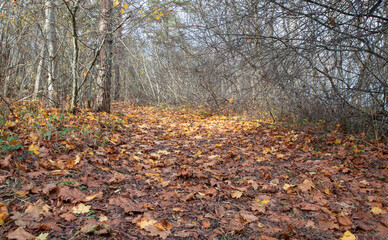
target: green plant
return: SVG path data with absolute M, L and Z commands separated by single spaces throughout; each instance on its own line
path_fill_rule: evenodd
M 14 151 L 25 147 L 20 143 L 19 138 L 15 136 L 10 136 L 12 137 L 9 137 L 5 140 L 0 140 L 1 151 L 4 152 L 10 151 Z

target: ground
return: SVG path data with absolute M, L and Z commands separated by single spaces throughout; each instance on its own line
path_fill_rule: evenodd
M 56 109 L 43 108 L 33 102 L 14 105 L 8 112 L 1 131 L 0 180 L 0 237 L 12 239 L 244 239 L 387 239 L 388 234 L 387 161 L 388 151 L 386 145 L 367 140 L 362 136 L 343 134 L 337 131 L 314 133 L 314 128 L 307 131 L 286 128 L 251 118 L 247 120 L 240 116 L 211 115 L 205 111 L 156 107 L 145 107 L 115 103 L 112 114 L 98 113 L 82 110 L 75 115 Z

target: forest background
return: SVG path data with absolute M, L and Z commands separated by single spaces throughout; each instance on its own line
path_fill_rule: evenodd
M 286 118 L 304 123 L 317 121 L 340 124 L 345 131 L 367 131 L 376 134 L 386 133 L 387 127 L 387 94 L 388 5 L 386 1 L 378 0 L 321 1 L 245 0 L 206 1 L 162 0 L 130 1 L 107 0 L 95 1 L 63 0 L 3 1 L 0 5 L 0 73 L 3 123 L 7 113 L 7 105 L 20 100 L 37 98 L 48 104 L 72 110 L 86 106 L 109 112 L 112 100 L 144 104 L 199 106 L 218 111 L 229 110 L 254 113 L 265 112 L 275 120 Z

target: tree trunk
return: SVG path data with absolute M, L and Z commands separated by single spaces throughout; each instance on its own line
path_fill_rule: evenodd
M 70 111 L 74 113 L 75 113 L 77 108 L 78 92 L 78 75 L 77 77 L 78 69 L 78 59 L 79 55 L 78 38 L 77 31 L 76 18 L 76 14 L 78 10 L 79 4 L 79 0 L 77 0 L 74 4 L 73 10 L 72 11 L 69 7 L 68 9 L 71 16 L 72 35 L 73 47 L 72 69 L 72 92 L 71 107 Z
M 34 93 L 34 97 L 37 98 L 39 97 L 39 92 L 41 85 L 40 87 L 42 76 L 44 63 L 45 53 L 45 43 L 43 43 L 42 46 L 39 57 L 39 61 L 38 65 L 36 78 L 35 80 Z
M 100 10 L 101 14 L 99 26 L 99 30 L 101 35 L 101 40 L 102 46 L 99 58 L 98 73 L 97 79 L 95 107 L 95 111 L 101 111 L 110 112 L 111 98 L 110 94 L 111 86 L 112 64 L 112 45 L 111 20 L 112 4 L 113 6 L 112 0 L 100 0 Z
M 48 83 L 48 89 L 47 87 L 48 92 L 47 96 L 50 104 L 52 105 L 54 101 L 55 94 L 54 90 L 54 86 L 56 71 L 56 64 L 55 57 L 57 45 L 56 40 L 57 42 L 56 36 L 55 5 L 56 0 L 46 0 L 45 6 L 46 8 L 46 24 L 45 28 L 47 36 L 48 45 L 48 80 L 47 85 Z
M 120 64 L 122 57 L 121 50 L 122 52 L 121 46 L 122 30 L 121 26 L 118 30 L 117 28 L 116 45 L 115 51 L 116 49 L 115 56 L 115 85 L 114 100 L 119 100 L 120 96 Z M 119 11 L 117 11 L 118 15 L 118 22 L 120 25 L 121 19 L 121 15 Z M 121 2 L 120 5 L 121 7 Z

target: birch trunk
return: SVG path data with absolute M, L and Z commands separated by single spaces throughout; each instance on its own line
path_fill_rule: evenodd
M 100 10 L 101 14 L 99 26 L 99 30 L 101 35 L 102 46 L 99 58 L 98 73 L 97 79 L 96 94 L 95 111 L 101 111 L 110 112 L 111 98 L 110 92 L 111 88 L 112 62 L 112 45 L 111 20 L 112 4 L 113 6 L 112 0 L 100 0 Z

